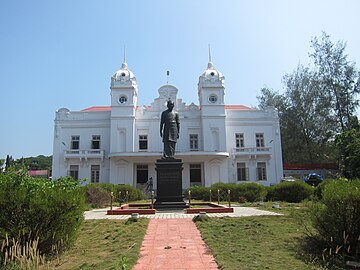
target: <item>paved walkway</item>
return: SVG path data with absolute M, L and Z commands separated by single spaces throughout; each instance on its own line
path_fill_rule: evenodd
M 251 216 L 270 215 L 281 215 L 281 214 L 249 207 L 234 207 L 234 213 L 208 213 L 207 215 L 210 217 L 223 217 L 227 216 L 232 217 Z M 192 218 L 198 214 L 186 214 L 181 210 L 179 211 L 159 211 L 153 215 L 139 215 L 142 217 L 153 219 L 168 219 L 168 218 L 172 219 L 177 218 L 177 219 L 182 218 Z M 104 209 L 95 209 L 85 212 L 85 219 L 128 219 L 131 215 L 106 215 L 106 211 L 111 208 L 106 208 Z
M 159 211 L 153 215 L 140 215 L 140 217 L 151 218 L 149 225 L 141 247 L 139 260 L 132 270 L 152 270 L 156 269 L 169 270 L 209 270 L 218 269 L 215 259 L 208 251 L 206 245 L 202 239 L 200 233 L 192 219 L 196 214 L 186 214 L 182 211 Z M 234 213 L 222 213 L 206 214 L 210 217 L 223 217 L 227 216 L 232 217 L 250 216 L 271 215 L 282 215 L 277 213 L 257 209 L 250 207 L 234 207 Z M 85 212 L 85 219 L 128 219 L 130 215 L 106 215 L 106 211 L 110 208 L 104 209 L 96 209 Z
M 197 270 L 204 270 L 219 269 L 213 256 L 208 252 L 205 244 L 201 237 L 200 233 L 195 224 L 191 218 L 185 218 L 181 219 L 151 219 L 140 251 L 140 257 L 137 263 L 133 268 L 133 270 L 151 270 L 155 269 L 170 270 L 188 270 L 192 269 Z

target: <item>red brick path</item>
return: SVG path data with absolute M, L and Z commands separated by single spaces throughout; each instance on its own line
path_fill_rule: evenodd
M 151 219 L 141 248 L 139 260 L 132 270 L 150 270 L 154 269 L 171 270 L 191 270 L 209 270 L 218 269 L 218 267 L 213 256 L 208 252 L 206 247 L 196 226 L 191 219 L 185 218 L 183 219 Z

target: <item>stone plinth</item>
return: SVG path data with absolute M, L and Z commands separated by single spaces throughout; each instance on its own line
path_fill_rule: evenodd
M 164 160 L 159 160 L 155 163 L 156 167 L 157 175 L 157 194 L 156 201 L 154 205 L 155 209 L 173 209 L 186 208 L 186 204 L 183 200 L 182 189 L 182 176 L 183 164 L 181 159 L 162 159 Z

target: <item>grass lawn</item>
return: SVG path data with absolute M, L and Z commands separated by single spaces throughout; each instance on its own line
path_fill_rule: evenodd
M 298 211 L 299 216 L 303 216 L 303 211 L 300 209 L 294 209 L 295 213 L 290 215 L 288 210 L 284 210 L 284 216 L 267 216 L 253 217 L 231 218 L 212 218 L 207 221 L 197 222 L 197 225 L 201 232 L 203 238 L 216 258 L 221 269 L 272 269 L 276 270 L 287 269 L 298 270 L 315 269 L 322 269 L 319 265 L 307 264 L 303 261 L 303 257 L 298 250 L 298 244 L 304 235 L 304 227 L 299 224 L 296 211 Z
M 149 220 L 140 218 L 137 222 L 126 224 L 124 220 L 85 220 L 75 244 L 72 248 L 57 258 L 52 260 L 49 265 L 44 265 L 41 269 L 102 269 L 122 269 L 119 265 L 121 256 L 125 255 L 127 259 L 127 269 L 130 269 L 136 263 L 141 244 L 147 228 Z
M 319 265 L 304 263 L 305 256 L 299 250 L 299 241 L 303 240 L 305 229 L 301 222 L 308 223 L 304 214 L 306 207 L 302 204 L 294 204 L 280 203 L 281 209 L 272 209 L 284 214 L 283 216 L 267 216 L 232 218 L 210 218 L 209 220 L 196 223 L 205 241 L 214 255 L 221 269 L 256 269 L 293 270 L 322 269 Z M 125 220 L 88 220 L 84 223 L 74 247 L 50 262 L 49 267 L 44 265 L 41 269 L 121 269 L 120 264 L 121 256 L 125 255 L 127 259 L 127 270 L 131 268 L 136 262 L 141 244 L 147 228 L 149 220 L 140 218 L 136 223 L 125 224 Z M 259 209 L 271 210 L 271 203 L 260 205 Z

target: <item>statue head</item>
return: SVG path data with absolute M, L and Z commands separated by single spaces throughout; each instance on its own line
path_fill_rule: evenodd
M 174 102 L 169 99 L 167 102 L 167 108 L 171 111 L 174 107 Z

